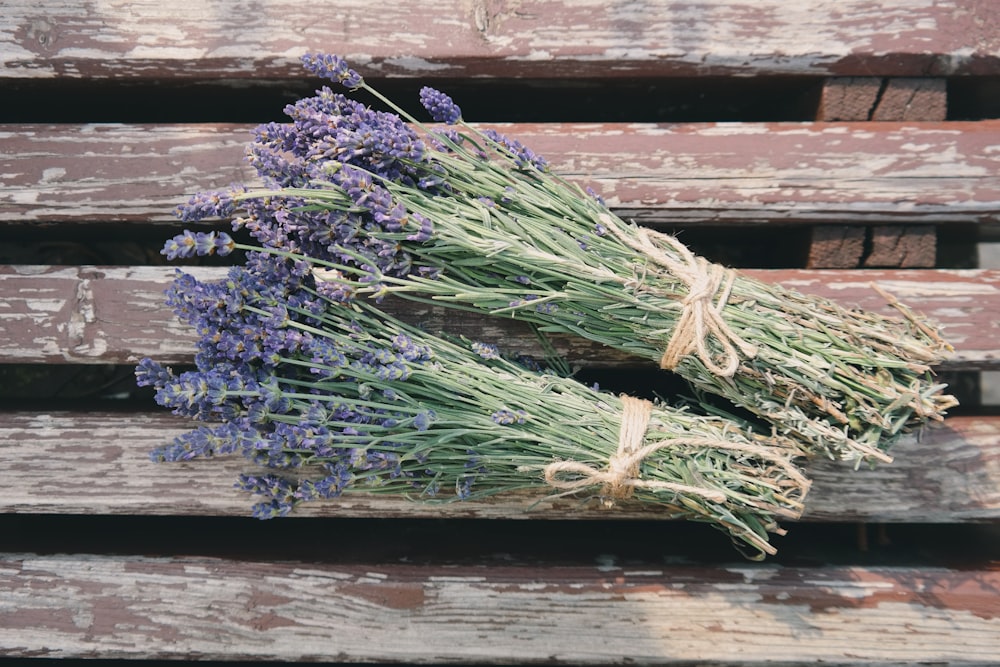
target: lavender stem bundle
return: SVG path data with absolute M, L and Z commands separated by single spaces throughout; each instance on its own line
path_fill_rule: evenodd
M 835 303 L 762 282 L 697 257 L 674 238 L 621 221 L 597 198 L 551 173 L 544 160 L 511 138 L 464 124 L 459 108 L 444 94 L 425 87 L 420 100 L 435 120 L 450 125 L 445 129 L 427 129 L 386 100 L 336 56 L 305 56 L 310 71 L 384 100 L 397 113 L 377 112 L 326 88 L 286 109 L 293 122 L 261 126 L 249 151 L 250 160 L 271 190 L 206 193 L 179 210 L 185 220 L 240 214 L 233 222 L 268 248 L 297 252 L 330 263 L 341 300 L 398 295 L 532 322 L 545 332 L 577 335 L 649 359 L 681 375 L 700 390 L 720 396 L 768 420 L 777 432 L 795 438 L 812 453 L 859 462 L 891 459 L 885 452 L 901 434 L 941 417 L 956 402 L 933 377 L 932 369 L 950 349 L 933 330 L 913 317 L 894 317 L 843 308 Z M 191 252 L 194 236 L 167 249 L 174 256 Z
M 520 491 L 533 503 L 545 496 L 569 495 L 598 498 L 607 505 L 634 502 L 655 504 L 666 516 L 708 522 L 761 555 L 775 552 L 767 533 L 778 532 L 777 519 L 799 517 L 809 483 L 794 463 L 801 452 L 791 440 L 756 435 L 738 421 L 602 392 L 556 373 L 531 369 L 501 356 L 493 345 L 434 336 L 384 315 L 366 303 L 343 304 L 338 285 L 322 279 L 331 271 L 303 256 L 251 253 L 246 265 L 232 268 L 226 280 L 210 284 L 181 273 L 167 297 L 178 316 L 200 332 L 195 370 L 177 374 L 147 358 L 137 368 L 138 383 L 155 387 L 157 401 L 179 414 L 208 422 L 154 452 L 155 460 L 176 461 L 240 453 L 272 472 L 243 475 L 237 486 L 262 497 L 253 512 L 262 519 L 286 514 L 302 502 L 333 498 L 355 490 L 458 501 Z M 224 254 L 236 246 L 227 237 L 199 237 Z

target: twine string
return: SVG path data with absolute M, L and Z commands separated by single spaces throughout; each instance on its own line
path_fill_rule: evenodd
M 643 446 L 642 442 L 652 413 L 653 404 L 647 400 L 622 395 L 623 412 L 616 452 L 610 457 L 607 468 L 602 470 L 578 461 L 556 461 L 545 467 L 544 476 L 547 483 L 555 489 L 570 492 L 601 484 L 601 492 L 605 505 L 609 507 L 632 496 L 636 488 L 665 491 L 699 496 L 714 502 L 725 502 L 725 493 L 688 485 L 655 480 L 644 480 L 639 478 L 640 466 L 644 460 L 659 450 L 691 443 L 684 439 L 665 440 Z
M 617 238 L 681 281 L 687 288 L 687 293 L 680 301 L 682 309 L 671 337 L 660 360 L 660 367 L 671 371 L 692 351 L 710 372 L 720 377 L 733 377 L 739 368 L 741 352 L 747 359 L 756 356 L 758 348 L 736 334 L 721 315 L 730 295 L 737 275 L 734 271 L 696 256 L 683 244 L 671 236 L 643 228 L 635 229 L 635 239 L 627 235 L 615 225 L 606 213 L 600 217 Z M 721 364 L 716 361 L 709 347 L 709 338 L 714 338 L 722 346 Z M 667 246 L 681 259 L 675 259 L 666 253 L 661 246 Z M 716 304 L 711 302 L 719 294 Z

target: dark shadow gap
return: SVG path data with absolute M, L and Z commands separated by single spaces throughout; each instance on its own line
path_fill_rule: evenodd
M 762 78 L 744 79 L 700 77 L 677 79 L 546 80 L 530 79 L 434 80 L 433 85 L 450 95 L 462 108 L 465 119 L 474 122 L 685 122 L 708 121 L 799 121 L 815 119 L 822 79 L 814 78 Z M 18 102 L 0 107 L 0 123 L 86 123 L 109 122 L 138 123 L 188 123 L 211 122 L 256 123 L 284 120 L 283 106 L 313 93 L 322 81 L 210 81 L 182 83 L 48 80 L 30 81 L 0 81 L 0 97 Z M 406 79 L 369 80 L 370 84 L 421 120 L 427 118 L 417 99 L 423 81 Z M 370 104 L 375 101 L 361 92 L 356 98 Z
M 298 518 L 292 517 L 267 521 L 241 517 L 0 515 L 0 544 L 5 552 L 43 554 L 135 555 L 157 557 L 200 556 L 265 561 L 293 561 L 346 564 L 364 564 L 541 566 L 578 565 L 662 566 L 667 565 L 746 564 L 725 535 L 707 525 L 681 521 L 638 520 L 546 519 L 542 513 L 532 521 L 512 519 L 423 519 Z M 861 539 L 857 523 L 801 523 L 785 523 L 789 535 L 773 538 L 779 553 L 763 563 L 806 567 L 834 564 L 975 566 L 1000 556 L 1000 527 L 988 524 L 880 524 L 879 539 Z

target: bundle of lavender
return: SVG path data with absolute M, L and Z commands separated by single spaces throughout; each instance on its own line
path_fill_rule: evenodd
M 892 460 L 885 452 L 899 435 L 941 417 L 956 402 L 930 372 L 950 349 L 937 333 L 898 304 L 904 318 L 846 309 L 830 301 L 767 284 L 695 256 L 675 239 L 622 221 L 598 199 L 550 172 L 544 160 L 517 142 L 491 130 L 481 131 L 462 122 L 460 109 L 444 94 L 425 87 L 420 99 L 434 120 L 453 127 L 425 127 L 380 95 L 337 56 L 309 55 L 303 59 L 309 71 L 383 99 L 397 113 L 377 112 L 326 87 L 286 109 L 292 122 L 262 125 L 249 149 L 249 159 L 271 189 L 257 192 L 233 191 L 200 194 L 178 210 L 185 221 L 239 213 L 233 226 L 248 229 L 264 246 L 298 252 L 336 265 L 341 300 L 392 293 L 535 322 L 542 331 L 576 334 L 653 360 L 707 392 L 721 396 L 770 421 L 777 431 L 800 440 L 811 452 L 854 461 Z
M 333 498 L 352 490 L 428 498 L 467 499 L 514 491 L 544 490 L 549 496 L 580 495 L 599 498 L 607 504 L 636 502 L 656 504 L 668 516 L 712 523 L 761 556 L 774 552 L 767 533 L 779 531 L 776 518 L 799 516 L 809 483 L 792 462 L 800 453 L 791 441 L 754 435 L 737 422 L 642 400 L 603 393 L 556 373 L 532 369 L 502 357 L 493 345 L 432 336 L 386 316 L 364 303 L 343 304 L 339 285 L 322 280 L 330 270 L 304 256 L 251 253 L 245 266 L 233 267 L 226 280 L 209 284 L 179 273 L 168 294 L 168 304 L 200 334 L 195 370 L 177 374 L 146 358 L 135 371 L 140 385 L 155 386 L 157 402 L 179 414 L 212 423 L 186 433 L 153 453 L 154 460 L 173 461 L 238 453 L 275 471 L 241 477 L 237 486 L 264 497 L 252 510 L 260 518 L 280 517 L 302 502 Z M 227 235 L 189 233 L 175 242 L 195 251 L 228 253 L 235 245 Z

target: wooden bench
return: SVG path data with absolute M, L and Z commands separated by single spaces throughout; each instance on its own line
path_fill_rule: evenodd
M 36 659 L 482 664 L 996 664 L 1000 657 L 1000 412 L 978 398 L 979 374 L 1000 369 L 1000 270 L 977 266 L 976 243 L 994 240 L 1000 217 L 1000 75 L 1000 6 L 974 1 L 744 1 L 596 3 L 406 2 L 379 9 L 270 0 L 252 7 L 225 2 L 112 4 L 14 1 L 0 7 L 0 465 L 0 664 L 32 665 Z M 452 92 L 470 120 L 496 123 L 550 160 L 555 170 L 598 190 L 616 210 L 640 222 L 677 233 L 700 253 L 790 286 L 870 309 L 886 308 L 868 284 L 875 281 L 939 322 L 957 352 L 940 370 L 963 401 L 946 423 L 895 447 L 896 462 L 867 471 L 817 460 L 806 515 L 775 543 L 780 553 L 762 563 L 747 563 L 708 527 L 662 521 L 654 511 L 624 507 L 612 512 L 569 504 L 530 513 L 520 498 L 431 506 L 363 494 L 301 508 L 298 517 L 262 523 L 248 518 L 250 500 L 231 486 L 243 460 L 153 465 L 147 452 L 188 427 L 133 387 L 130 368 L 144 355 L 177 365 L 191 362 L 194 337 L 166 310 L 162 293 L 174 271 L 156 253 L 180 227 L 169 212 L 190 193 L 253 178 L 241 159 L 251 126 L 281 117 L 282 106 L 315 87 L 297 64 L 306 49 L 340 53 L 399 100 L 427 82 Z M 560 351 L 606 388 L 650 390 L 669 380 L 644 364 L 579 341 L 558 340 Z M 515 324 L 414 308 L 408 315 L 516 349 L 534 349 L 531 335 Z M 192 267 L 199 276 L 222 275 L 222 265 Z

